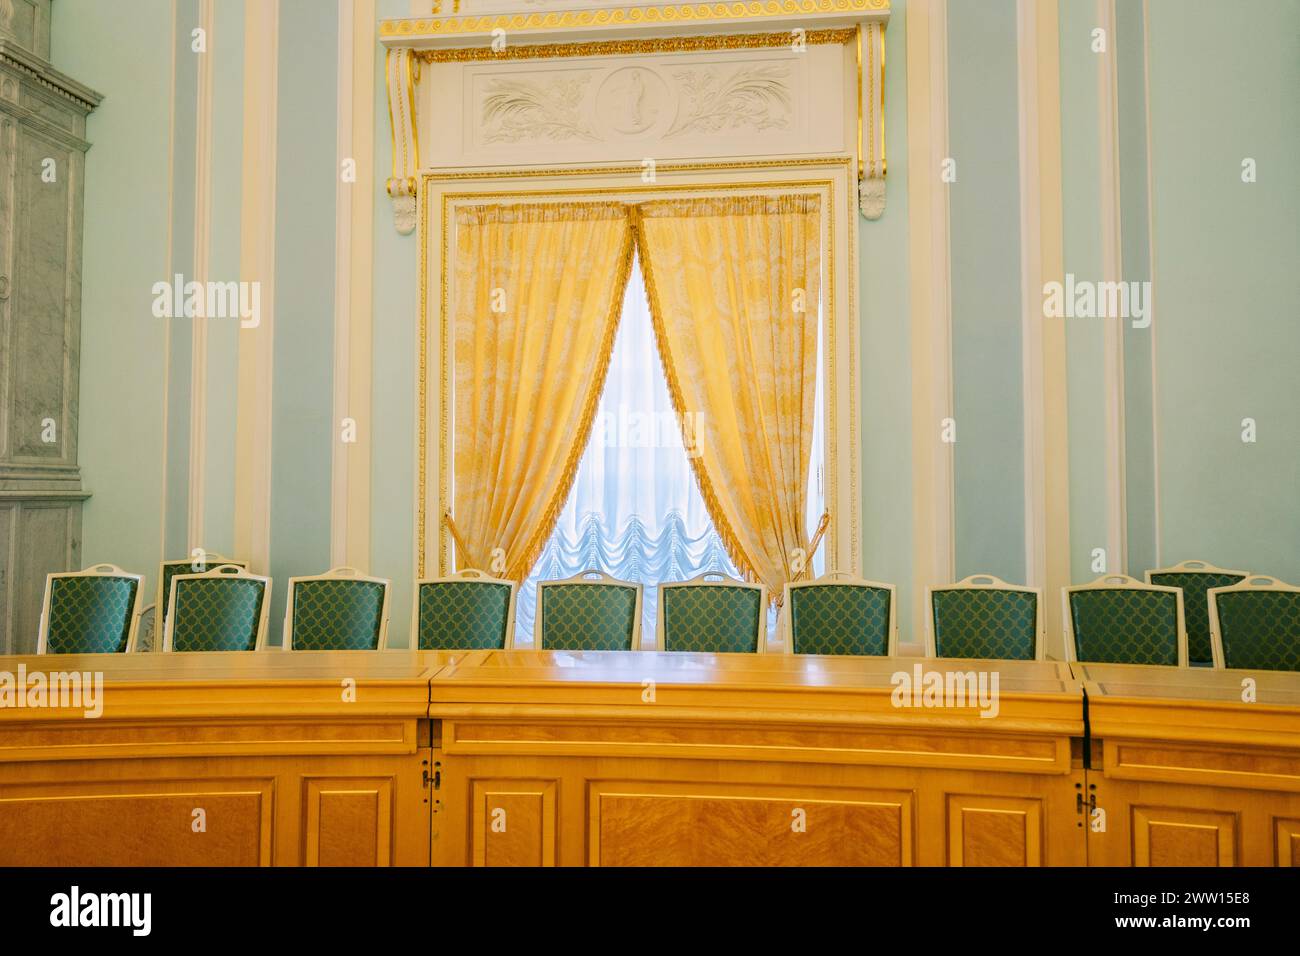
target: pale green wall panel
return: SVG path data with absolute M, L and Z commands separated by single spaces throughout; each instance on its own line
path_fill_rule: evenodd
M 330 565 L 331 467 L 333 444 L 339 437 L 332 423 L 335 239 L 338 36 L 338 16 L 324 15 L 316 0 L 281 0 L 280 23 L 294 26 L 279 31 L 276 198 L 274 351 L 272 378 L 271 574 L 273 578 L 270 643 L 279 644 L 289 576 L 323 573 Z
M 1300 193 L 1295 184 L 1300 141 L 1300 5 L 1282 0 L 1255 0 L 1224 22 L 1222 5 L 1204 0 L 1151 0 L 1150 48 L 1158 404 L 1162 557 L 1170 563 L 1193 557 L 1300 581 L 1300 393 L 1300 319 Z M 1259 440 L 1251 445 L 1241 440 L 1242 418 L 1256 420 Z M 1249 156 L 1257 162 L 1257 183 L 1242 183 L 1242 161 Z
M 883 217 L 875 222 L 858 217 L 860 249 L 860 299 L 862 559 L 865 578 L 897 584 L 899 628 L 904 642 L 916 634 L 912 617 L 912 461 L 908 196 L 907 191 L 906 0 L 895 0 L 891 20 L 885 34 L 887 75 L 885 113 L 888 170 L 886 205 Z
M 949 154 L 956 161 L 957 181 L 949 185 L 953 404 L 957 440 L 954 448 L 955 568 L 957 579 L 975 573 L 991 573 L 1013 582 L 1025 582 L 1024 412 L 1021 337 L 1019 136 L 1016 15 L 1016 0 L 950 0 L 948 7 L 948 78 Z
M 375 88 L 375 169 L 380 171 L 371 187 L 375 190 L 374 234 L 372 436 L 371 494 L 372 502 L 371 543 L 372 573 L 393 580 L 389 644 L 398 647 L 407 646 L 414 574 L 416 364 L 418 351 L 418 305 L 416 235 L 400 236 L 394 228 L 391 204 L 381 177 L 392 168 L 392 153 L 384 75 L 384 58 L 381 50 L 376 57 Z M 377 14 L 379 18 L 409 16 L 409 4 L 402 0 L 379 0 Z M 429 529 L 437 531 L 437 515 L 429 515 Z M 428 568 L 425 573 L 436 574 L 436 568 Z
M 152 316 L 152 284 L 165 279 L 170 78 L 171 6 L 166 0 L 141 0 L 138 16 L 126 17 L 99 0 L 59 0 L 53 7 L 53 65 L 104 94 L 105 99 L 89 119 L 86 169 L 80 398 L 80 460 L 85 486 L 92 494 L 83 514 L 83 564 L 111 562 L 148 576 L 147 593 L 152 593 L 160 554 L 163 357 L 164 320 Z
M 1094 282 L 1102 280 L 1098 87 L 1097 55 L 1091 51 L 1092 31 L 1097 25 L 1093 0 L 1062 0 L 1060 7 L 1060 37 L 1064 268 L 1079 280 Z M 1104 323 L 1098 318 L 1043 319 L 1066 324 L 1071 576 L 1076 583 L 1091 580 L 1097 575 L 1091 568 L 1093 549 L 1107 547 L 1107 508 L 1105 488 L 1105 418 Z M 1107 555 L 1107 570 L 1116 572 L 1115 556 Z
M 1148 211 L 1145 70 L 1145 44 L 1142 3 L 1120 3 L 1116 7 L 1117 92 L 1120 177 L 1122 278 L 1129 282 L 1150 282 Z M 1152 377 L 1152 329 L 1135 327 L 1132 321 L 1123 322 L 1124 344 L 1125 465 L 1128 572 L 1137 577 L 1157 565 L 1155 494 L 1155 456 Z

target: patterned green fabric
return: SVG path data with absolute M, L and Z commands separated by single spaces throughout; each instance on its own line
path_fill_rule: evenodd
M 1031 592 L 978 588 L 953 588 L 933 591 L 933 630 L 937 657 L 945 658 L 966 658 L 1016 660 L 1035 660 L 1037 633 L 1037 595 Z
M 227 560 L 220 561 L 210 566 L 203 563 L 196 564 L 191 560 L 163 562 L 161 575 L 162 581 L 162 596 L 161 617 L 165 621 L 169 611 L 172 578 L 179 574 L 203 573 L 216 567 L 227 565 L 233 565 L 247 570 L 247 563 L 243 561 Z
M 336 579 L 299 581 L 293 584 L 292 644 L 294 650 L 373 650 L 378 648 L 382 625 L 382 611 L 386 587 L 383 583 L 361 580 Z
M 134 578 L 104 576 L 54 577 L 51 586 L 46 653 L 109 653 L 124 652 L 127 648 L 138 583 Z
M 1176 572 L 1150 575 L 1151 584 L 1178 587 L 1183 590 L 1185 627 L 1187 634 L 1189 661 L 1194 664 L 1212 662 L 1211 638 L 1210 634 L 1207 590 L 1213 588 L 1227 587 L 1244 581 L 1244 575 L 1201 572 Z
M 630 650 L 635 619 L 636 590 L 632 586 L 593 583 L 549 585 L 539 589 L 539 613 L 542 631 L 541 649 L 553 650 Z
M 1070 593 L 1071 614 L 1077 659 L 1084 662 L 1178 665 L 1177 593 L 1129 588 L 1104 588 Z
M 1272 591 L 1262 589 L 1215 595 L 1225 666 L 1229 668 L 1300 671 L 1300 592 Z
M 254 650 L 265 589 L 262 581 L 231 576 L 224 578 L 204 578 L 177 581 L 176 605 L 172 644 L 173 651 L 221 651 Z
M 885 656 L 888 652 L 890 605 L 889 589 L 858 585 L 828 583 L 791 588 L 789 611 L 794 654 Z
M 426 583 L 420 586 L 418 616 L 418 647 L 423 650 L 501 649 L 505 646 L 510 609 L 511 589 L 509 584 L 466 580 L 462 581 Z
M 664 650 L 672 651 L 753 653 L 757 651 L 758 629 L 763 617 L 761 594 L 759 589 L 706 585 L 700 586 L 661 588 L 660 594 L 660 613 L 664 615 Z

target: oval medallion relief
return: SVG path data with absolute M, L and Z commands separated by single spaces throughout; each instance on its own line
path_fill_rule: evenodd
M 665 123 L 670 119 L 668 86 L 657 73 L 647 68 L 633 66 L 615 69 L 601 82 L 595 98 L 595 112 L 600 124 L 609 131 L 626 136 L 634 136 L 645 133 Z

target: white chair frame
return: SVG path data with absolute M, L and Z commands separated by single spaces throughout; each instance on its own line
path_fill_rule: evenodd
M 384 585 L 380 614 L 380 627 L 377 646 L 379 650 L 386 649 L 389 623 L 389 600 L 391 592 L 391 580 L 365 575 L 348 565 L 331 569 L 319 575 L 289 577 L 287 581 L 287 601 L 284 620 L 282 650 L 294 650 L 292 643 L 294 598 L 297 583 L 305 581 L 360 581 Z
M 538 582 L 537 609 L 534 628 L 533 645 L 535 650 L 543 650 L 542 640 L 545 602 L 544 603 L 544 590 L 557 585 L 613 585 L 635 589 L 634 618 L 629 650 L 636 651 L 641 650 L 641 627 L 643 600 L 643 585 L 638 582 L 631 582 L 617 579 L 597 570 L 587 570 L 567 579 Z
M 1250 572 L 1238 570 L 1220 568 L 1198 560 L 1187 560 L 1171 567 L 1149 569 L 1144 572 L 1144 580 L 1147 585 L 1152 584 L 1152 576 L 1159 574 L 1195 574 L 1199 573 L 1239 575 L 1245 577 L 1251 576 Z
M 1239 575 L 1246 579 L 1251 576 L 1250 572 L 1238 570 L 1220 568 L 1203 561 L 1193 559 L 1184 561 L 1171 567 L 1149 569 L 1144 572 L 1145 583 L 1149 585 L 1153 584 L 1152 577 L 1158 574 L 1194 574 L 1198 573 Z M 1211 638 L 1211 656 L 1214 661 L 1213 642 Z M 1212 663 L 1214 669 L 1222 666 L 1217 663 Z M 1189 667 L 1190 665 L 1190 647 L 1189 649 Z
M 889 657 L 898 656 L 897 585 L 858 578 L 848 572 L 829 570 L 815 580 L 788 582 L 784 585 L 778 624 L 782 636 L 783 654 L 794 654 L 791 603 L 792 591 L 798 588 L 832 585 L 846 585 L 888 590 L 890 597 L 890 603 L 886 652 Z
M 141 616 L 152 611 L 155 616 L 151 652 L 161 652 L 163 642 L 164 624 L 162 612 L 164 591 L 163 586 L 164 574 L 166 566 L 190 564 L 191 570 L 196 560 L 192 558 L 187 561 L 181 559 L 161 561 L 159 565 L 154 603 L 141 608 L 139 612 Z M 214 552 L 205 552 L 205 563 L 209 571 L 228 564 L 243 565 L 247 571 L 247 562 L 226 558 Z
M 1045 659 L 1046 647 L 1046 638 L 1044 618 L 1044 594 L 1041 588 L 1011 584 L 995 576 L 987 574 L 973 574 L 951 585 L 939 587 L 926 587 L 925 592 L 925 657 L 937 658 L 937 642 L 934 630 L 934 614 L 933 597 L 935 591 L 978 590 L 1011 591 L 1036 594 L 1035 645 L 1034 660 L 1041 661 Z
M 410 635 L 409 639 L 411 648 L 419 649 L 419 617 L 420 595 L 422 586 L 428 584 L 473 582 L 497 585 L 509 585 L 510 591 L 504 648 L 509 651 L 514 646 L 516 606 L 518 587 L 518 583 L 512 580 L 497 578 L 475 568 L 466 568 L 447 576 L 418 579 L 415 583 L 412 605 Z
M 214 567 L 206 572 L 184 575 L 173 575 L 169 598 L 169 608 L 174 608 L 177 594 L 178 582 L 209 578 L 232 578 L 256 580 L 263 582 L 263 598 L 256 633 L 254 651 L 262 651 L 266 649 L 272 582 L 270 577 L 252 574 L 237 565 L 227 564 Z M 173 653 L 174 622 L 175 614 L 169 614 L 167 618 L 162 648 L 165 653 Z
M 1218 612 L 1217 596 L 1223 593 L 1268 591 L 1289 593 L 1300 592 L 1300 587 L 1294 586 L 1267 575 L 1248 575 L 1244 581 L 1228 587 L 1211 589 L 1207 591 L 1213 662 L 1213 668 L 1222 669 L 1227 667 L 1223 648 L 1222 635 Z
M 708 587 L 723 587 L 756 591 L 759 593 L 759 610 L 756 640 L 756 653 L 765 653 L 767 649 L 767 625 L 768 595 L 766 586 L 760 583 L 752 583 L 732 578 L 719 572 L 705 572 L 685 581 L 667 582 L 659 583 L 658 600 L 658 611 L 655 628 L 655 651 L 666 651 L 665 617 L 664 612 L 666 591 L 685 588 Z
M 103 563 L 75 572 L 58 572 L 47 574 L 39 624 L 37 654 L 44 655 L 48 653 L 49 617 L 53 583 L 57 579 L 81 577 L 106 577 L 134 579 L 137 583 L 136 592 L 128 623 L 128 639 L 125 653 L 134 653 L 137 640 L 140 616 L 143 612 L 141 607 L 143 586 L 143 575 L 131 573 L 111 564 Z
M 1074 593 L 1092 590 L 1134 590 L 1167 592 L 1174 593 L 1176 598 L 1177 620 L 1178 661 L 1176 666 L 1185 668 L 1189 666 L 1183 602 L 1183 590 L 1178 587 L 1146 584 L 1125 574 L 1102 575 L 1088 584 L 1062 588 L 1062 603 L 1066 662 L 1090 663 L 1078 659 L 1072 620 L 1070 597 Z

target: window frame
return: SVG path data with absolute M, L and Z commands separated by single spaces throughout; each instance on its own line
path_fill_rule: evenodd
M 454 431 L 451 388 L 455 358 L 447 325 L 455 278 L 449 263 L 456 206 L 528 202 L 580 201 L 585 198 L 628 202 L 741 193 L 816 193 L 823 198 L 822 226 L 823 446 L 825 502 L 832 516 L 825 540 L 825 568 L 859 573 L 861 560 L 859 320 L 857 314 L 857 202 L 852 158 L 833 156 L 791 160 L 660 163 L 653 183 L 643 183 L 641 164 L 504 170 L 500 168 L 425 170 L 421 175 L 418 208 L 419 277 L 420 294 L 417 359 L 415 535 L 413 562 L 417 577 L 449 575 L 456 566 L 454 541 L 440 518 L 451 508 L 450 450 Z

